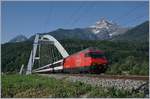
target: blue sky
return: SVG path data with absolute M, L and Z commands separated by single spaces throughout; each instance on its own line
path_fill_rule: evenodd
M 2 39 L 2 43 L 6 42 L 18 35 L 22 34 L 28 37 L 29 37 L 36 33 L 42 33 L 47 32 L 58 29 L 59 28 L 69 29 L 76 28 L 80 27 L 81 28 L 87 27 L 92 25 L 101 18 L 105 18 L 109 20 L 117 23 L 122 26 L 127 27 L 135 26 L 136 25 L 148 20 L 148 2 L 146 1 L 115 1 L 106 1 L 108 2 L 100 1 L 91 2 L 82 1 L 68 2 L 70 1 L 63 2 L 65 1 L 56 1 L 58 2 L 50 1 L 25 1 L 21 2 L 17 1 L 7 1 L 3 2 L 2 3 Z

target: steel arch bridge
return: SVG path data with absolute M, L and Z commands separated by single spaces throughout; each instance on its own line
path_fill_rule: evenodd
M 63 69 L 63 66 L 59 64 L 61 66 L 58 66 L 53 68 L 49 68 L 47 67 L 51 67 L 51 66 L 56 64 L 57 66 L 57 64 L 62 62 L 64 60 L 62 59 L 58 60 L 54 62 L 48 64 L 44 66 L 34 69 L 33 70 L 34 63 L 35 65 L 35 60 L 40 60 L 40 56 L 36 57 L 37 52 L 38 48 L 38 46 L 40 51 L 40 46 L 42 43 L 43 42 L 48 43 L 55 46 L 61 55 L 63 59 L 64 58 L 65 58 L 69 56 L 68 52 L 64 49 L 64 48 L 53 36 L 49 35 L 42 35 L 36 34 L 35 39 L 33 45 L 33 47 L 31 51 L 29 60 L 27 66 L 26 75 L 34 73 L 47 72 L 53 69 L 53 70 L 57 70 L 61 69 L 59 70 Z M 21 67 L 20 74 L 22 73 L 22 69 Z

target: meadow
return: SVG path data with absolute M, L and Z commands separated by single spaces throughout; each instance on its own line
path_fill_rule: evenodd
M 37 75 L 18 75 L 12 74 L 14 75 L 2 75 L 2 83 L 1 87 L 2 95 L 1 93 L 2 98 L 42 98 L 50 98 L 48 97 L 59 98 L 57 97 L 65 98 L 70 97 L 68 98 L 77 97 L 92 97 L 99 98 L 110 97 L 114 98 L 127 97 L 144 97 L 144 93 L 133 93 L 130 91 L 125 90 L 121 90 L 114 88 L 104 88 L 96 86 L 94 87 L 90 85 L 79 82 L 69 82 L 62 79 L 63 80 L 57 80 L 54 78 L 45 77 Z

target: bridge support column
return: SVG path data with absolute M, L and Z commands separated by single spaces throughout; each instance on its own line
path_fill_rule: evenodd
M 40 35 L 36 34 L 35 39 L 33 44 L 33 48 L 31 52 L 30 57 L 28 62 L 26 74 L 29 75 L 27 74 L 31 74 L 32 70 L 32 67 L 34 63 L 37 49 L 38 44 L 39 40 L 39 36 Z

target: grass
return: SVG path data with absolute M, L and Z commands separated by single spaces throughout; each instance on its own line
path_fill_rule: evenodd
M 93 87 L 90 85 L 89 85 L 79 82 L 74 83 L 65 81 L 66 80 L 57 80 L 54 78 L 43 77 L 36 75 L 28 75 L 30 76 L 22 75 L 2 75 L 2 97 L 8 98 L 12 97 L 17 98 L 40 98 L 57 97 L 65 98 L 70 97 L 68 98 L 75 97 L 96 97 L 94 98 L 107 97 L 144 97 L 144 94 L 142 93 L 132 93 L 128 91 L 120 90 L 113 88 L 109 88 Z

